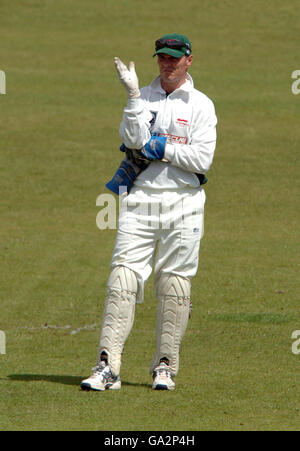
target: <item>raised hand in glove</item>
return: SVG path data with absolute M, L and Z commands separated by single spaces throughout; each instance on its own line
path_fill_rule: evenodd
M 119 78 L 121 82 L 124 86 L 127 92 L 128 98 L 138 98 L 140 95 L 138 78 L 135 71 L 135 67 L 134 62 L 130 61 L 128 67 L 117 57 L 115 57 L 114 60 L 115 65 Z

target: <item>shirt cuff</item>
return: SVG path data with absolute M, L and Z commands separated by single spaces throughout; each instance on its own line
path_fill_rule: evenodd
M 166 143 L 164 155 L 164 158 L 170 162 L 172 161 L 174 156 L 175 150 L 174 146 L 172 144 Z
M 142 110 L 143 103 L 142 102 L 140 97 L 138 98 L 128 98 L 126 108 L 124 109 L 128 110 L 133 111 L 138 111 Z

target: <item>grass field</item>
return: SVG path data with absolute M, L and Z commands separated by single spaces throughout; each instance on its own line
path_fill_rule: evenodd
M 6 354 L 0 354 L 0 430 L 102 430 L 113 431 L 300 430 L 299 381 L 300 355 L 292 353 L 292 332 L 300 329 L 299 300 L 299 192 L 300 96 L 291 93 L 292 72 L 299 68 L 299 15 L 296 1 L 189 0 L 184 3 L 171 1 L 73 0 L 26 0 L 15 3 L 2 0 L 0 6 L 0 69 L 6 73 L 6 95 L 0 95 L 0 263 L 1 329 L 6 333 Z M 80 391 L 79 384 L 95 364 L 101 317 L 111 254 L 114 246 L 115 230 L 100 231 L 96 226 L 96 199 L 120 162 L 118 129 L 126 99 L 113 67 L 113 57 L 118 56 L 126 62 L 134 58 L 141 85 L 149 84 L 157 73 L 156 61 L 152 57 L 154 39 L 173 30 L 187 34 L 193 43 L 194 62 L 190 71 L 196 86 L 214 100 L 219 121 L 217 146 L 214 164 L 208 175 L 205 232 L 201 247 L 199 271 L 193 282 L 193 314 L 182 345 L 181 366 L 174 392 L 153 392 L 148 368 L 154 349 L 156 304 L 152 277 L 146 287 L 145 302 L 137 307 L 135 325 L 125 348 L 121 375 L 123 386 L 120 392 L 93 393 Z

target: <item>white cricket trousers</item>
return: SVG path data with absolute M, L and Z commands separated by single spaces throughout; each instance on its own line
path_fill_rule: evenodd
M 139 284 L 137 298 L 137 302 L 143 302 L 144 284 L 154 268 L 155 285 L 163 274 L 171 274 L 190 279 L 196 274 L 198 267 L 200 241 L 204 232 L 204 216 L 205 194 L 203 188 L 186 188 L 162 191 L 146 188 L 133 187 L 129 195 L 124 198 L 119 215 L 119 224 L 116 241 L 111 263 L 112 268 L 120 265 L 128 267 L 136 273 Z
M 162 192 L 156 190 L 133 188 L 130 194 L 123 199 L 119 216 L 119 226 L 111 264 L 112 271 L 108 283 L 98 354 L 98 360 L 101 360 L 102 352 L 106 353 L 112 372 L 117 375 L 120 373 L 121 357 L 125 343 L 133 324 L 135 303 L 143 301 L 144 284 L 154 268 L 156 296 L 158 300 L 156 335 L 156 351 L 150 367 L 152 373 L 163 357 L 169 360 L 172 374 L 177 375 L 179 364 L 179 352 L 181 340 L 185 332 L 191 307 L 190 292 L 190 280 L 197 272 L 200 241 L 203 234 L 203 226 L 205 194 L 203 189 L 184 188 L 180 190 L 170 190 Z

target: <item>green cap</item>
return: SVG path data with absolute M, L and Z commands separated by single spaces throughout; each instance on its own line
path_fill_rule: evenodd
M 167 54 L 176 58 L 180 58 L 185 55 L 187 56 L 191 55 L 191 43 L 189 39 L 185 35 L 174 33 L 168 34 L 163 36 L 157 40 L 156 39 L 155 46 L 155 53 L 153 57 L 159 54 Z

